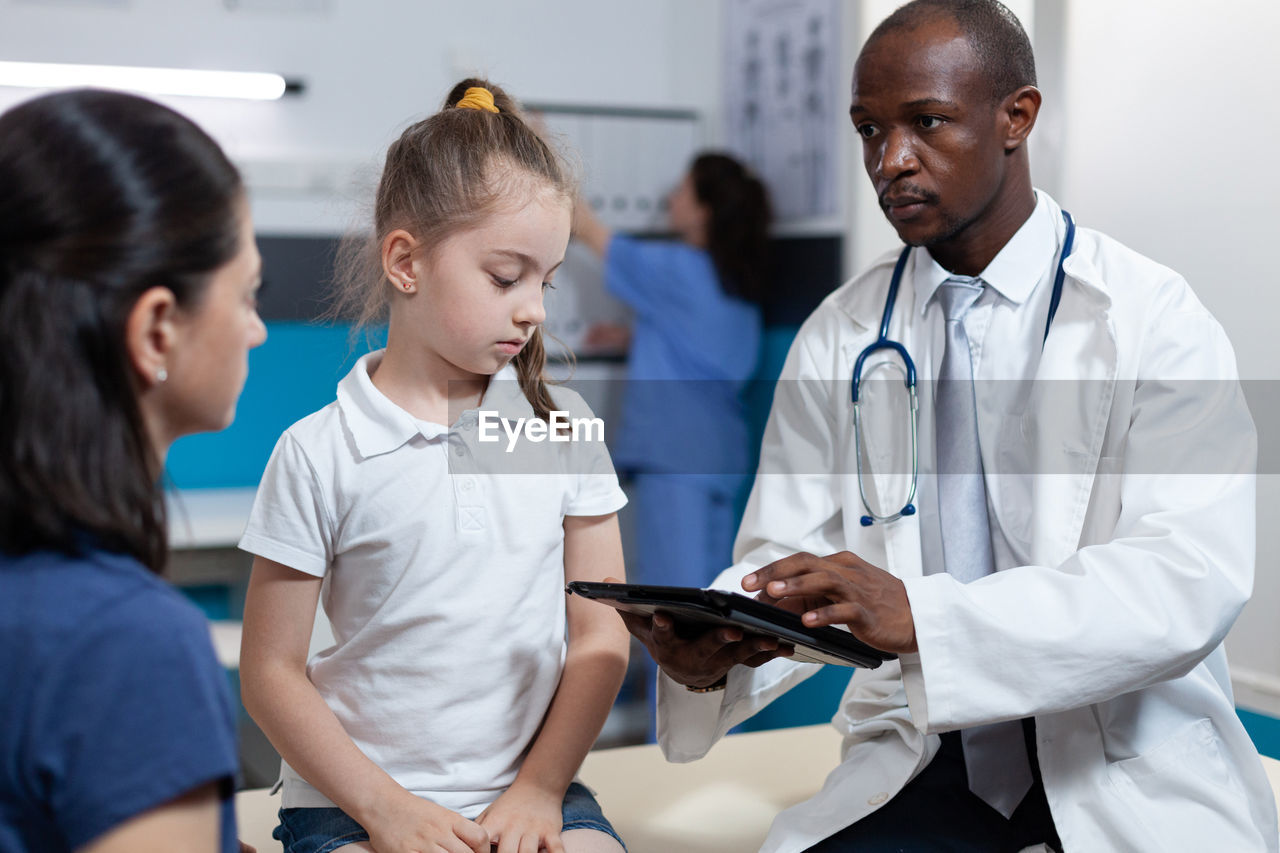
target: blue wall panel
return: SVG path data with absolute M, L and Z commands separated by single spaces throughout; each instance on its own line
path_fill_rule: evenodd
M 289 425 L 334 400 L 337 382 L 348 372 L 357 358 L 373 346 L 380 346 L 381 330 L 375 343 L 367 343 L 362 335 L 353 340 L 348 326 L 327 326 L 299 323 L 269 323 L 267 342 L 250 353 L 248 378 L 233 425 L 221 432 L 184 437 L 174 444 L 168 457 L 169 486 L 181 489 L 218 488 L 256 486 L 275 443 Z
M 1237 713 L 1243 722 L 1255 745 L 1262 754 L 1273 758 L 1280 759 L 1280 719 L 1247 710 L 1237 709 Z

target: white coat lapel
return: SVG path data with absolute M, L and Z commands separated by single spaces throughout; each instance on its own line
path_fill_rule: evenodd
M 1116 339 L 1110 312 L 1111 300 L 1099 276 L 1078 248 L 1066 262 L 1067 275 L 1060 305 L 1042 352 L 1022 428 L 1032 464 L 1030 560 L 1037 565 L 1058 565 L 1077 550 L 1114 395 L 1118 355 Z
M 899 578 L 917 577 L 923 574 L 920 522 L 919 512 L 884 525 L 885 547 L 890 571 Z M 904 272 L 897 301 L 897 308 L 890 324 L 892 337 L 903 343 L 909 353 L 924 352 L 914 331 L 920 326 L 913 314 L 916 304 L 914 267 L 924 250 L 913 251 L 911 260 Z M 917 383 L 920 388 L 928 388 L 932 377 L 929 365 L 913 358 L 917 373 Z M 896 481 L 901 495 L 902 477 L 885 476 L 883 489 L 889 489 Z M 918 491 L 913 500 L 919 505 Z M 909 417 L 904 408 L 901 418 Z M 931 430 L 924 430 L 923 435 L 931 435 Z M 916 412 L 917 418 L 923 413 Z
M 871 355 L 864 364 L 862 452 L 862 488 L 870 504 L 883 512 L 897 512 L 910 489 L 910 453 L 904 440 L 908 415 L 900 372 L 880 369 L 887 363 L 900 364 L 900 359 L 885 350 Z M 878 532 L 882 535 L 887 564 L 884 568 L 899 577 L 919 576 L 922 572 L 919 514 L 863 528 L 858 521 L 865 511 L 855 478 L 850 478 L 853 493 L 845 492 L 846 538 L 855 542 Z M 877 337 L 891 266 L 885 269 L 885 286 L 864 289 L 850 312 L 857 323 L 868 331 L 861 339 L 844 347 L 844 358 L 849 376 L 861 351 Z M 889 339 L 902 343 L 910 354 L 916 352 L 911 313 L 915 301 L 911 268 L 914 258 L 904 271 L 890 324 Z M 859 449 L 851 427 L 846 471 L 856 472 Z M 918 383 L 927 388 L 927 375 L 918 375 Z M 916 364 L 917 370 L 927 370 L 927 365 Z M 853 418 L 851 403 L 846 416 Z

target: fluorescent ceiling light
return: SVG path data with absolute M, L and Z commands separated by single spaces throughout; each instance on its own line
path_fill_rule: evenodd
M 96 65 L 0 61 L 0 86 L 45 89 L 76 87 L 91 87 L 122 90 L 147 94 L 270 100 L 279 99 L 287 90 L 296 91 L 299 84 L 289 84 L 281 75 L 269 73 L 217 71 Z

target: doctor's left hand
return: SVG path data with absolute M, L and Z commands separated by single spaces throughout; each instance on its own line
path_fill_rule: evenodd
M 896 653 L 913 653 L 918 650 L 913 618 L 905 587 L 897 577 L 864 561 L 851 552 L 846 551 L 822 557 L 806 553 L 798 553 L 766 565 L 743 579 L 742 588 L 749 592 L 759 592 L 758 599 L 801 615 L 805 625 L 811 627 L 845 624 L 855 637 L 880 650 Z

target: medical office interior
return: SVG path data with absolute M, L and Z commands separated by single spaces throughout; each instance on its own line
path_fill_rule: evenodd
M 246 177 L 265 266 L 262 311 L 270 337 L 250 358 L 250 376 L 231 429 L 180 440 L 169 459 L 173 580 L 204 608 L 234 687 L 240 614 L 251 558 L 235 548 L 266 460 L 284 428 L 332 400 L 335 385 L 367 345 L 343 325 L 318 319 L 336 242 L 367 215 L 382 153 L 407 124 L 436 110 L 452 83 L 471 73 L 487 76 L 537 110 L 580 173 L 584 195 L 611 228 L 644 236 L 665 235 L 665 195 L 680 178 L 692 154 L 705 148 L 728 149 L 754 165 L 775 197 L 774 263 L 756 382 L 747 402 L 756 437 L 768 412 L 768 387 L 800 322 L 827 292 L 896 243 L 867 181 L 847 113 L 849 72 L 863 37 L 898 4 L 889 0 L 501 0 L 478 5 L 427 0 L 0 0 L 0 60 L 275 72 L 295 85 L 277 101 L 160 97 L 201 124 L 227 149 Z M 1238 710 L 1262 754 L 1280 759 L 1280 367 L 1275 323 L 1280 307 L 1274 257 L 1280 172 L 1271 167 L 1280 114 L 1268 106 L 1280 85 L 1280 6 L 1272 0 L 1006 0 L 1032 36 L 1045 103 L 1031 146 L 1034 179 L 1088 226 L 1097 228 L 1181 272 L 1225 328 L 1234 346 L 1259 434 L 1257 568 L 1253 595 L 1227 640 Z M 553 355 L 553 366 L 609 422 L 618 408 L 613 392 L 625 369 L 625 353 L 583 346 L 592 323 L 626 323 L 627 311 L 603 292 L 599 262 L 574 245 L 548 304 L 548 329 L 577 353 L 576 369 Z M 758 731 L 826 722 L 848 675 L 837 670 L 809 681 L 747 724 Z M 637 744 L 645 731 L 644 684 L 626 683 L 599 745 Z M 278 761 L 242 711 L 242 783 L 249 788 L 272 784 Z M 33 90 L 0 85 L 0 110 L 29 98 Z M 623 510 L 624 539 L 629 556 L 635 545 Z M 328 643 L 321 623 L 312 650 Z

